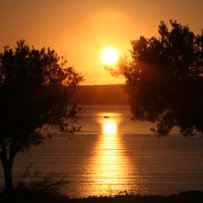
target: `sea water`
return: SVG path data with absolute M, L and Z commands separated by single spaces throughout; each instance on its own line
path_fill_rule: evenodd
M 18 155 L 15 160 L 13 170 L 15 182 L 24 181 L 32 181 L 44 176 L 54 177 L 63 177 L 64 184 L 62 184 L 60 191 L 65 194 L 72 197 L 85 197 L 94 195 L 98 196 L 103 195 L 128 194 L 132 193 L 137 194 L 171 194 L 191 190 L 203 190 L 203 141 L 202 137 L 197 137 L 185 138 L 179 135 L 175 129 L 168 137 L 159 138 L 149 130 L 155 125 L 153 123 L 133 120 L 130 110 L 128 106 L 90 106 L 82 106 L 83 111 L 79 122 L 82 127 L 81 131 L 69 139 L 68 136 L 57 136 L 47 141 L 42 145 L 32 147 L 30 151 Z M 2 184 L 3 174 L 0 169 L 1 184 Z

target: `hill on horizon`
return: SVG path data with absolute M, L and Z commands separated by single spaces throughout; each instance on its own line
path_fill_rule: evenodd
M 79 105 L 80 104 L 84 104 L 99 105 L 127 105 L 128 103 L 128 96 L 124 89 L 124 85 L 123 84 L 119 84 L 113 85 L 115 84 L 111 85 L 90 85 L 80 86 L 79 91 L 77 96 Z

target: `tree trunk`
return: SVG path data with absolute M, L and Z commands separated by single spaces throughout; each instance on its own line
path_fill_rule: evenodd
M 7 160 L 3 163 L 1 164 L 3 164 L 4 174 L 5 191 L 6 192 L 11 192 L 13 189 L 12 173 L 12 168 L 13 162 L 11 160 Z

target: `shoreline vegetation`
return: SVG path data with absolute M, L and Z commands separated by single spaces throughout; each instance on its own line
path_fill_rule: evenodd
M 104 196 L 75 197 L 70 197 L 60 192 L 61 187 L 63 187 L 64 182 L 62 177 L 58 179 L 54 180 L 50 176 L 46 176 L 40 181 L 38 180 L 28 183 L 25 182 L 25 178 L 19 181 L 16 187 L 13 191 L 7 192 L 0 192 L 0 203 L 28 203 L 26 202 L 33 203 L 43 203 L 47 202 L 52 203 L 108 203 L 203 203 L 203 191 L 188 191 L 182 192 L 175 194 L 166 195 L 158 194 L 149 194 L 139 193 L 139 191 L 135 192 L 129 192 L 125 190 L 120 192 L 117 194 L 111 194 Z
M 0 202 L 3 203 L 9 203 L 13 202 L 18 203 L 23 203 L 27 202 L 32 203 L 42 203 L 46 202 L 53 203 L 57 202 L 58 203 L 96 203 L 94 202 L 101 203 L 120 203 L 127 202 L 132 203 L 130 202 L 137 203 L 191 203 L 202 203 L 203 201 L 203 192 L 201 191 L 192 191 L 182 192 L 177 194 L 171 195 L 142 195 L 136 194 L 138 195 L 132 195 L 124 194 L 112 196 L 94 196 L 82 198 L 70 198 L 66 196 L 58 194 L 53 192 L 54 193 L 43 191 L 33 191 L 23 188 L 25 189 L 17 189 L 15 190 L 11 193 L 0 193 Z
M 113 194 L 97 196 L 79 197 L 70 197 L 60 192 L 62 187 L 64 186 L 64 182 L 63 177 L 59 177 L 56 179 L 54 179 L 50 176 L 46 176 L 40 180 L 31 181 L 26 183 L 26 177 L 22 177 L 22 179 L 18 183 L 13 191 L 7 192 L 0 191 L 0 203 L 28 203 L 26 202 L 33 203 L 67 203 L 203 203 L 203 191 L 192 190 L 169 195 L 157 194 L 148 194 L 140 193 L 139 191 L 135 192 L 131 191 L 129 192 L 125 190 L 121 191 L 117 194 Z

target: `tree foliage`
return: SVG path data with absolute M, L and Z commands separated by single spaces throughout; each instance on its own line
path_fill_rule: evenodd
M 127 89 L 130 96 L 130 103 L 132 111 L 136 119 L 148 120 L 157 123 L 156 128 L 152 129 L 159 135 L 167 135 L 175 125 L 180 128 L 180 132 L 185 135 L 191 135 L 195 132 L 203 132 L 203 68 L 202 64 L 203 54 L 203 37 L 199 35 L 195 35 L 189 28 L 188 26 L 184 26 L 171 19 L 169 28 L 162 20 L 159 26 L 159 37 L 152 37 L 148 39 L 144 37 L 140 37 L 140 38 L 131 42 L 132 46 L 131 57 L 133 58 L 130 60 L 125 59 L 121 60 L 118 66 L 118 72 L 126 78 Z
M 53 50 L 43 48 L 39 50 L 29 46 L 23 41 L 18 41 L 16 47 L 13 49 L 7 46 L 1 54 L 0 52 L 0 157 L 5 176 L 5 186 L 7 190 L 12 189 L 12 182 L 11 171 L 14 158 L 19 151 L 23 151 L 30 148 L 32 146 L 43 142 L 47 135 L 52 133 L 54 128 L 62 132 L 73 134 L 77 129 L 75 125 L 71 125 L 70 121 L 72 121 L 77 118 L 79 110 L 74 98 L 74 93 L 79 83 L 82 79 L 82 76 L 71 67 L 66 67 L 67 62 Z

